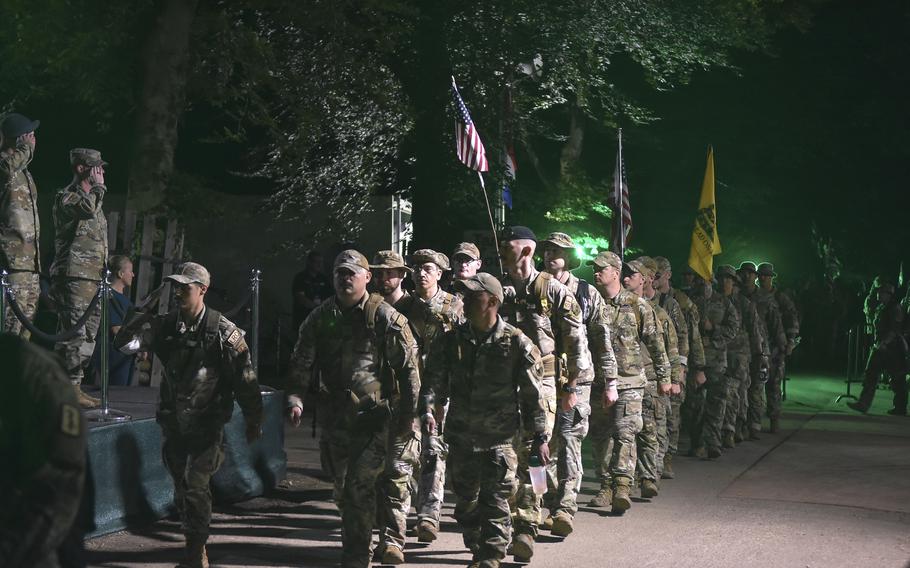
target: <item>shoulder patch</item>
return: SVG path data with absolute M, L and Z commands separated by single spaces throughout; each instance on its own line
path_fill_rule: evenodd
M 243 352 L 248 348 L 244 339 L 244 331 L 231 322 L 226 318 L 223 315 L 219 323 L 220 330 L 223 341 L 236 351 Z
M 78 437 L 81 433 L 81 415 L 78 409 L 74 406 L 67 404 L 62 404 L 61 427 L 61 432 L 66 435 L 74 437 Z
M 62 204 L 67 205 L 71 205 L 79 202 L 81 197 L 74 192 L 70 191 L 64 191 L 61 200 Z

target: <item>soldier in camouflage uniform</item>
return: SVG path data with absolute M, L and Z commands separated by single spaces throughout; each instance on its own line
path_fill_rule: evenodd
M 72 329 L 86 312 L 98 291 L 108 254 L 107 221 L 101 206 L 107 188 L 104 183 L 104 168 L 107 164 L 96 149 L 77 148 L 70 151 L 70 161 L 74 176 L 72 182 L 56 193 L 53 213 L 55 228 L 55 258 L 50 270 L 52 281 L 52 294 L 58 309 L 58 333 Z M 84 407 L 97 407 L 100 401 L 83 392 L 79 386 L 82 382 L 85 368 L 93 355 L 101 314 L 101 303 L 97 302 L 84 325 L 74 337 L 57 343 L 54 350 L 62 359 L 76 389 L 80 404 Z
M 654 298 L 654 291 L 650 283 L 653 278 L 656 265 L 652 258 L 643 256 L 627 263 L 629 274 L 623 279 L 625 288 L 646 300 L 654 312 L 661 341 L 670 364 L 671 371 L 670 376 L 659 382 L 649 352 L 643 349 L 642 355 L 645 365 L 645 374 L 648 379 L 643 398 L 643 426 L 636 438 L 637 459 L 636 474 L 643 499 L 657 497 L 659 491 L 658 487 L 663 459 L 668 444 L 666 420 L 666 410 L 669 405 L 669 394 L 673 384 L 679 384 L 680 368 L 676 332 L 666 311 L 662 309 Z M 652 299 L 648 299 L 649 292 Z
M 180 566 L 195 568 L 208 566 L 205 544 L 208 538 L 212 504 L 210 481 L 224 460 L 223 441 L 224 424 L 231 419 L 235 396 L 246 420 L 246 439 L 251 442 L 261 436 L 262 404 L 259 384 L 252 366 L 243 331 L 221 314 L 205 305 L 204 298 L 210 284 L 210 275 L 202 265 L 189 262 L 182 265 L 178 273 L 165 277 L 172 282 L 178 308 L 165 315 L 157 315 L 153 305 L 147 314 L 134 313 L 114 339 L 115 347 L 128 354 L 141 350 L 153 352 L 163 362 L 165 371 L 160 389 L 157 420 L 162 429 L 164 462 L 174 482 L 175 500 L 186 539 L 186 558 Z
M 514 226 L 506 229 L 500 240 L 500 253 L 506 273 L 503 283 L 509 290 L 499 315 L 526 334 L 541 352 L 544 366 L 543 390 L 547 400 L 548 418 L 548 435 L 552 435 L 556 417 L 557 399 L 556 395 L 557 379 L 562 377 L 559 405 L 563 413 L 572 414 L 578 402 L 578 388 L 590 385 L 594 378 L 580 306 L 571 292 L 547 272 L 538 272 L 532 263 L 537 241 L 535 234 L 528 227 Z M 541 499 L 533 491 L 530 481 L 528 466 L 528 452 L 519 447 L 519 487 L 515 502 L 516 518 L 514 525 L 513 554 L 518 561 L 530 561 L 541 515 Z M 565 370 L 561 369 L 562 355 L 566 360 Z
M 518 460 L 513 440 L 520 438 L 522 452 L 539 455 L 544 465 L 548 461 L 546 400 L 542 389 L 543 367 L 539 351 L 521 331 L 505 322 L 497 313 L 504 299 L 501 284 L 491 274 L 479 273 L 475 276 L 455 281 L 455 288 L 464 294 L 467 320 L 445 335 L 431 354 L 428 362 L 424 392 L 427 408 L 444 408 L 446 400 L 450 402 L 446 434 L 450 447 L 451 484 L 456 498 L 454 515 L 462 530 L 465 544 L 473 553 L 472 567 L 497 568 L 506 555 L 511 527 L 509 500 L 516 489 Z
M 39 247 L 40 224 L 36 183 L 27 168 L 35 155 L 36 144 L 34 132 L 41 121 L 32 121 L 20 114 L 10 112 L 3 120 L 0 130 L 2 134 L 2 148 L 0 152 L 0 270 L 8 272 L 7 281 L 21 311 L 31 321 L 34 317 L 39 295 L 40 252 Z M 28 338 L 31 333 L 21 325 L 11 308 L 7 306 L 5 321 L 0 321 L 0 329 Z
M 372 531 L 376 520 L 377 484 L 387 465 L 391 447 L 410 436 L 417 440 L 417 399 L 420 386 L 417 346 L 406 318 L 382 300 L 379 294 L 367 294 L 366 287 L 371 278 L 369 262 L 355 250 L 345 250 L 334 261 L 334 285 L 336 293 L 313 310 L 301 325 L 288 384 L 290 421 L 299 426 L 304 397 L 310 393 L 307 403 L 320 408 L 321 430 L 320 448 L 323 467 L 334 480 L 334 499 L 342 515 L 343 535 L 342 565 L 346 567 L 365 567 L 370 564 Z
M 457 245 L 452 254 L 452 261 L 453 279 L 456 280 L 469 278 L 475 275 L 479 271 L 482 266 L 482 260 L 480 250 L 474 243 L 468 242 L 462 242 Z
M 86 427 L 68 377 L 54 356 L 45 350 L 14 335 L 3 332 L 0 336 L 0 360 L 2 364 L 4 394 L 0 401 L 0 454 L 7 460 L 0 472 L 0 528 L 0 564 L 6 567 L 55 568 L 68 561 L 67 565 L 75 565 L 72 558 L 65 557 L 61 548 L 79 511 L 83 493 L 86 461 Z
M 766 342 L 762 334 L 756 309 L 752 302 L 739 291 L 739 280 L 733 266 L 721 265 L 716 270 L 716 276 L 720 290 L 731 302 L 739 317 L 740 328 L 735 337 L 727 346 L 727 365 L 728 397 L 723 429 L 724 434 L 722 444 L 724 448 L 732 448 L 744 439 L 743 433 L 744 429 L 748 439 L 748 415 L 751 362 L 755 360 L 766 368 L 767 364 Z
M 757 272 L 759 281 L 759 289 L 757 293 L 761 301 L 770 301 L 768 297 L 773 298 L 779 307 L 781 321 L 786 337 L 786 346 L 782 349 L 772 350 L 771 357 L 771 366 L 768 380 L 766 384 L 767 410 L 770 421 L 770 433 L 776 433 L 779 428 L 779 421 L 781 410 L 781 391 L 786 375 L 786 359 L 799 343 L 799 315 L 794 303 L 786 293 L 773 286 L 773 279 L 777 276 L 771 263 L 763 263 L 758 266 Z
M 727 344 L 734 340 L 740 327 L 738 315 L 731 302 L 720 293 L 716 293 L 711 284 L 711 280 L 697 280 L 691 291 L 691 298 L 698 308 L 701 318 L 701 330 L 706 362 L 705 372 L 707 380 L 705 384 L 705 397 L 690 397 L 690 404 L 692 455 L 702 458 L 715 458 L 722 455 L 722 428 L 725 415 L 727 396 L 727 380 L 726 376 L 727 354 Z
M 895 295 L 895 289 L 892 283 L 882 281 L 878 288 L 873 318 L 874 336 L 874 343 L 867 362 L 864 377 L 863 387 L 859 400 L 847 403 L 849 407 L 861 413 L 868 412 L 876 393 L 881 373 L 886 372 L 889 376 L 892 390 L 894 391 L 893 408 L 887 411 L 891 415 L 906 416 L 908 403 L 907 366 L 906 358 L 908 349 L 906 341 L 902 334 L 904 313 Z
M 680 356 L 680 382 L 671 386 L 670 405 L 667 415 L 668 448 L 663 461 L 662 478 L 673 479 L 672 461 L 678 450 L 679 435 L 681 430 L 681 410 L 689 389 L 697 397 L 699 388 L 706 380 L 703 370 L 705 366 L 704 352 L 699 328 L 700 320 L 697 308 L 685 293 L 672 287 L 672 266 L 666 257 L 655 257 L 658 271 L 653 284 L 658 293 L 658 304 L 666 310 L 677 331 Z
M 592 285 L 574 276 L 570 271 L 580 265 L 574 244 L 568 234 L 556 232 L 550 234 L 547 239 L 541 242 L 545 270 L 569 289 L 579 304 L 585 326 L 590 356 L 594 367 L 595 381 L 604 384 L 618 379 L 616 364 L 608 322 L 605 315 L 603 298 Z M 561 408 L 557 410 L 557 425 L 551 444 L 556 451 L 557 457 L 550 465 L 555 466 L 556 490 L 548 493 L 552 534 L 564 537 L 573 532 L 573 519 L 578 509 L 577 498 L 583 476 L 582 457 L 582 442 L 587 435 L 591 410 L 590 385 L 576 385 L 578 402 L 571 412 L 563 412 Z
M 595 285 L 605 300 L 605 313 L 610 329 L 618 370 L 618 381 L 605 383 L 596 382 L 592 390 L 592 399 L 599 408 L 592 412 L 590 436 L 592 440 L 595 472 L 600 481 L 600 490 L 588 504 L 593 507 L 603 507 L 610 503 L 614 512 L 623 512 L 631 507 L 630 490 L 636 467 L 635 437 L 642 428 L 642 401 L 647 381 L 643 351 L 647 350 L 653 364 L 657 382 L 669 384 L 671 374 L 669 362 L 653 310 L 645 300 L 624 289 L 620 281 L 622 262 L 615 253 L 604 251 L 587 264 L 594 266 Z

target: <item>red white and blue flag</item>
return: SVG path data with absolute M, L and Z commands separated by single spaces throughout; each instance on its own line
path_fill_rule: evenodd
M 613 210 L 613 227 L 611 249 L 623 259 L 633 225 L 632 224 L 631 211 L 625 165 L 620 149 L 617 154 L 614 176 L 614 187 L 611 202 Z
M 452 81 L 452 88 L 457 116 L 456 121 L 456 147 L 458 159 L 471 169 L 481 172 L 486 172 L 489 168 L 484 147 L 466 106 L 459 93 L 453 76 Z

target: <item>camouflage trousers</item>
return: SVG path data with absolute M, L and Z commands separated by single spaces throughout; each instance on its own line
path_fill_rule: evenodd
M 773 418 L 779 418 L 781 412 L 782 386 L 786 371 L 785 356 L 784 352 L 775 350 L 771 357 L 769 373 L 768 379 L 765 385 L 766 395 L 766 409 L 768 417 Z
M 346 568 L 365 568 L 370 566 L 372 534 L 377 515 L 377 488 L 379 479 L 386 468 L 387 458 L 389 453 L 388 426 L 375 430 L 350 430 L 339 428 L 324 430 L 320 441 L 321 461 L 326 473 L 332 476 L 334 482 L 333 497 L 341 514 L 343 539 L 342 566 Z
M 473 552 L 473 561 L 503 560 L 511 537 L 512 522 L 509 502 L 516 490 L 518 458 L 511 443 L 485 450 L 476 450 L 467 444 L 452 442 L 449 455 L 450 478 L 455 500 L 454 516 L 462 531 L 465 546 Z
M 689 415 L 691 426 L 690 434 L 693 450 L 701 447 L 720 450 L 722 443 L 722 428 L 725 415 L 727 395 L 727 380 L 725 372 L 714 369 L 705 369 L 706 381 L 701 390 L 704 393 L 697 393 L 686 400 L 690 403 Z
M 514 521 L 514 530 L 518 533 L 530 535 L 536 539 L 541 515 L 542 499 L 534 492 L 531 484 L 529 467 L 530 445 L 525 443 L 523 434 L 519 434 L 516 438 L 514 445 L 517 452 L 517 477 L 518 483 L 513 505 Z M 549 444 L 552 448 L 552 435 L 555 423 L 557 406 L 555 380 L 551 377 L 544 377 L 542 393 L 546 401 L 547 409 L 547 434 L 551 439 Z M 553 480 L 548 478 L 548 485 L 554 486 Z
M 595 383 L 591 396 L 593 403 L 590 433 L 592 444 L 596 476 L 600 481 L 603 488 L 619 483 L 630 485 L 635 473 L 636 463 L 636 436 L 642 428 L 642 402 L 644 394 L 644 388 L 623 389 L 618 391 L 619 396 L 617 402 L 605 410 L 601 404 L 605 386 Z
M 669 444 L 669 415 L 671 410 L 669 394 L 659 394 L 656 403 L 656 411 L 657 434 L 658 448 L 655 465 L 657 474 L 656 479 L 660 479 L 663 472 L 663 461 L 668 452 Z
M 748 388 L 750 383 L 749 370 L 750 357 L 749 353 L 740 353 L 730 352 L 728 356 L 728 365 L 726 370 L 727 380 L 727 400 L 723 428 L 723 432 L 740 432 L 747 419 L 748 397 Z
M 555 488 L 545 496 L 551 515 L 562 512 L 574 517 L 578 510 L 577 499 L 583 477 L 582 444 L 588 433 L 591 410 L 591 384 L 578 386 L 577 403 L 568 413 L 558 406 L 555 425 L 550 447 L 551 453 L 550 472 L 555 479 Z
M 684 404 L 686 396 L 686 384 L 680 385 L 681 390 L 680 394 L 671 394 L 669 398 L 669 408 L 667 412 L 667 423 L 668 443 L 667 454 L 672 456 L 678 454 L 678 446 L 682 422 L 682 408 Z
M 391 436 L 385 470 L 380 477 L 378 490 L 380 502 L 378 509 L 381 526 L 379 533 L 379 549 L 389 546 L 395 546 L 400 549 L 404 550 L 407 517 L 411 507 L 411 482 L 418 469 L 421 452 L 421 442 L 417 433 L 409 433 L 403 436 Z
M 753 432 L 757 432 L 761 431 L 761 424 L 765 409 L 765 379 L 761 376 L 761 372 L 758 364 L 753 364 L 750 369 L 750 381 L 747 393 L 748 399 L 747 423 L 749 429 Z
M 58 311 L 58 333 L 70 330 L 85 313 L 98 290 L 98 282 L 84 279 L 70 278 L 64 278 L 53 281 L 52 292 Z M 101 313 L 101 305 L 99 301 L 85 324 L 75 337 L 56 343 L 54 350 L 61 358 L 73 384 L 82 384 L 84 369 L 90 361 L 96 345 L 95 341 L 100 323 Z
M 163 441 L 162 454 L 164 463 L 173 480 L 175 490 L 174 501 L 179 514 L 184 533 L 206 539 L 209 533 L 212 507 L 212 497 L 210 487 L 210 480 L 224 460 L 223 441 L 223 428 L 219 425 L 217 429 L 205 430 L 188 434 L 166 427 L 162 427 Z
M 644 390 L 642 401 L 642 427 L 636 437 L 636 450 L 637 457 L 635 470 L 637 479 L 648 479 L 654 481 L 658 479 L 657 461 L 659 446 L 658 436 L 659 427 L 658 422 L 663 422 L 665 430 L 666 416 L 663 406 L 660 401 L 656 382 L 650 381 Z
M 33 321 L 40 292 L 39 277 L 38 273 L 25 271 L 15 271 L 8 274 L 7 279 L 12 293 L 20 309 L 29 321 Z M 28 339 L 31 334 L 21 323 L 10 306 L 6 305 L 4 318 L 2 330 Z M 8 298 L 3 298 L 3 303 L 7 302 Z
M 417 483 L 417 492 L 416 507 L 418 515 L 418 521 L 429 521 L 438 528 L 440 524 L 440 516 L 444 495 L 446 471 L 446 462 L 445 455 L 440 455 L 441 451 L 445 446 L 442 436 L 430 436 L 427 432 L 423 432 L 422 449 L 420 456 L 419 481 Z M 438 427 L 444 427 L 444 416 Z M 444 414 L 449 410 L 446 405 Z
M 903 354 L 897 350 L 885 348 L 872 349 L 868 358 L 864 376 L 863 387 L 858 401 L 866 410 L 870 407 L 874 399 L 882 373 L 887 373 L 890 381 L 890 386 L 894 393 L 893 398 L 893 407 L 899 410 L 906 410 L 908 403 L 908 387 L 906 379 L 906 361 Z

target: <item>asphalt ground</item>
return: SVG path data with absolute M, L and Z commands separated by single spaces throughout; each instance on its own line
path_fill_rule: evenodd
M 742 443 L 715 461 L 678 457 L 674 463 L 676 478 L 662 481 L 660 496 L 648 501 L 634 496 L 633 507 L 623 516 L 584 506 L 598 488 L 591 475 L 586 475 L 574 532 L 564 540 L 542 531 L 531 565 L 551 567 L 710 567 L 813 568 L 852 567 L 910 568 L 910 419 L 885 415 L 890 405 L 890 392 L 880 391 L 869 415 L 860 415 L 833 401 L 845 389 L 841 379 L 799 374 L 791 379 L 780 433 L 762 435 L 759 441 Z M 211 566 L 334 566 L 340 559 L 340 518 L 330 500 L 330 484 L 320 478 L 317 444 L 308 427 L 287 430 L 288 481 L 266 497 L 215 510 L 208 549 Z M 86 542 L 92 567 L 158 567 L 175 565 L 181 557 L 183 542 L 176 520 L 163 520 L 148 527 L 106 535 Z M 440 538 L 429 546 L 410 538 L 406 548 L 406 564 L 425 566 L 466 566 L 472 558 L 463 546 L 447 495 Z M 586 443 L 586 471 L 593 471 Z

